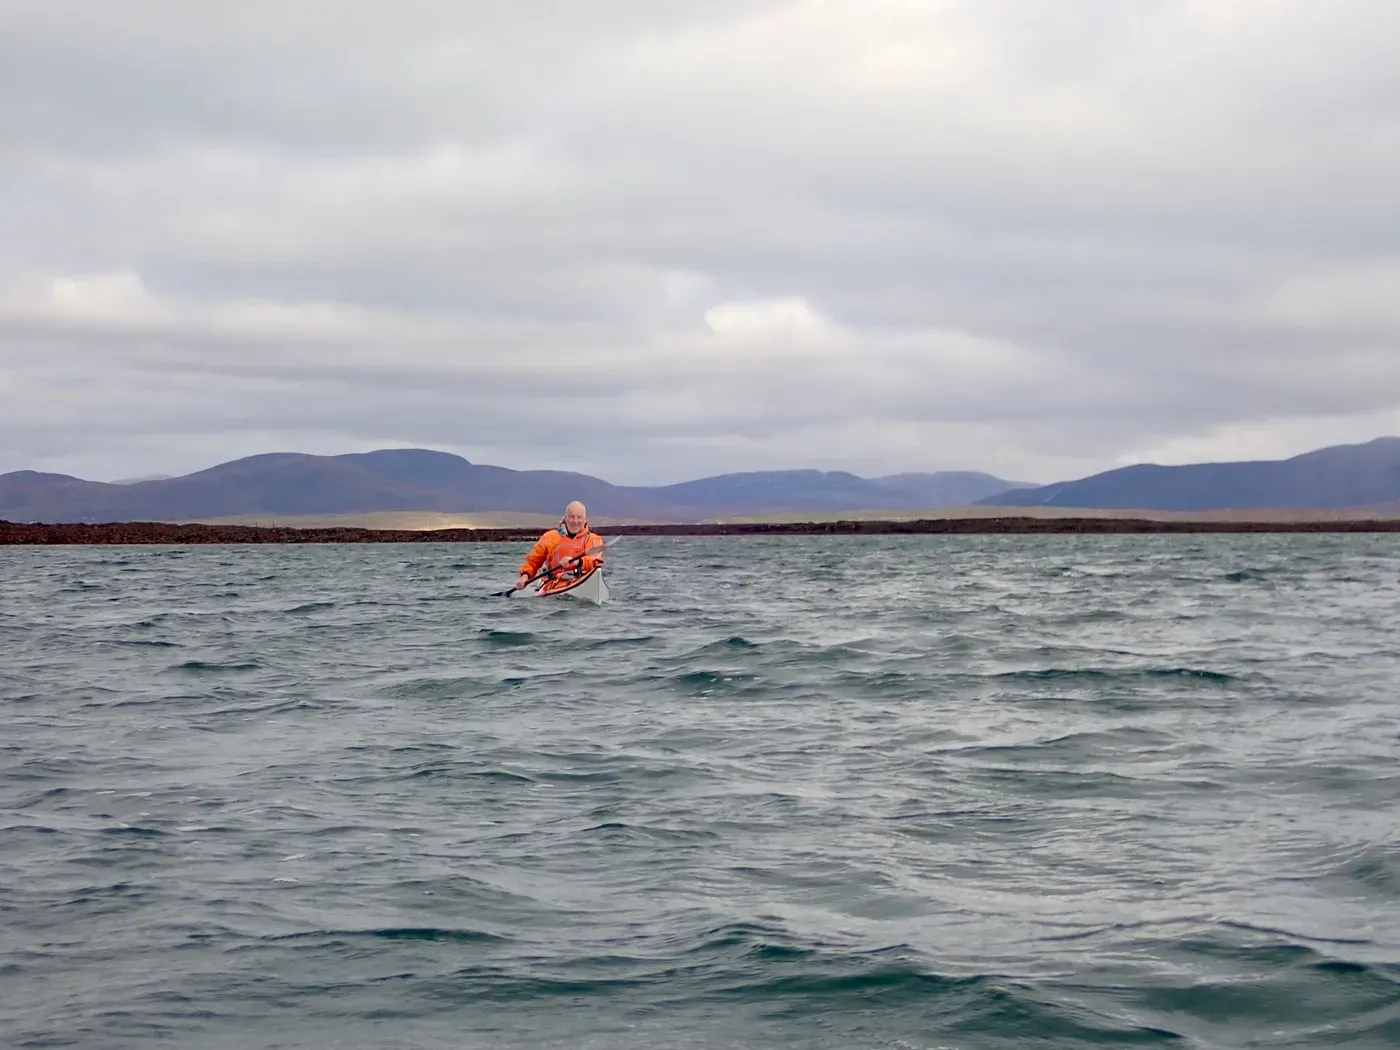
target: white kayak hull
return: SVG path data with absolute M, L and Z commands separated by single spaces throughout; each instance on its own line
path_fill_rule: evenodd
M 543 591 L 544 584 L 513 592 L 512 597 L 519 598 L 568 598 L 600 605 L 609 599 L 610 593 L 604 578 L 602 570 L 598 568 L 571 582 L 565 586 Z

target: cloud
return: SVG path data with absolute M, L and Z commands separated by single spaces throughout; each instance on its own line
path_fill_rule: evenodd
M 82 469 L 110 477 L 189 469 L 253 451 L 429 445 L 512 466 L 567 466 L 624 481 L 661 481 L 750 466 L 844 467 L 870 473 L 966 466 L 1047 482 L 1104 468 L 1139 453 L 1202 456 L 1243 446 L 1295 451 L 1389 425 L 1400 399 L 1395 228 L 1400 208 L 1400 75 L 1390 54 L 1400 10 L 1385 0 L 1087 0 L 1071 5 L 982 0 L 814 0 L 478 5 L 411 0 L 391 6 L 246 3 L 225 10 L 136 0 L 116 7 L 19 0 L 0 7 L 0 469 Z
M 1347 336 L 1358 334 L 1391 335 L 1400 329 L 1400 256 L 1369 260 L 1315 273 L 1299 273 L 1264 291 L 1253 302 L 1244 304 L 1246 318 L 1275 327 L 1312 332 L 1334 332 Z

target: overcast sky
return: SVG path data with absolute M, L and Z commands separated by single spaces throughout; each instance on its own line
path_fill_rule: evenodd
M 1400 431 L 1400 4 L 1392 0 L 712 0 L 265 2 L 0 0 L 0 471 L 42 468 L 100 480 L 186 472 L 251 453 L 431 446 L 507 467 L 576 469 L 622 483 L 661 483 L 739 469 L 812 467 L 874 473 L 980 468 L 1014 480 L 1053 482 L 1132 462 L 1275 457 Z

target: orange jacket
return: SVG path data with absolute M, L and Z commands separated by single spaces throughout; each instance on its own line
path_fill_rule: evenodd
M 553 569 L 567 560 L 583 555 L 580 567 L 582 572 L 589 572 L 603 563 L 602 551 L 603 539 L 592 532 L 586 525 L 576 536 L 570 538 L 562 524 L 543 534 L 525 557 L 520 566 L 520 573 L 532 577 L 543 567 Z M 564 573 L 572 572 L 572 567 Z

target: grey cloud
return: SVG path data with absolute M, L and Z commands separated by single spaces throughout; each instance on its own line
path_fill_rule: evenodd
M 275 441 L 432 444 L 489 455 L 508 465 L 566 465 L 632 481 L 751 466 L 978 467 L 1042 481 L 1101 468 L 1127 453 L 1208 446 L 1211 435 L 1254 426 L 1281 453 L 1400 407 L 1400 319 L 1385 304 L 1400 299 L 1400 80 L 1387 42 L 1400 34 L 1400 10 L 1384 0 L 1201 3 L 1123 0 L 1037 5 L 994 0 L 914 4 L 720 3 L 241 5 L 0 3 L 0 223 L 0 399 L 0 468 L 109 461 L 111 477 L 165 469 L 161 441 L 224 459 Z M 715 337 L 703 319 L 715 306 L 804 300 L 827 327 Z M 135 273 L 151 302 L 73 311 L 53 301 L 54 282 Z M 317 309 L 345 320 L 315 331 Z M 992 367 L 1005 347 L 1015 367 Z

